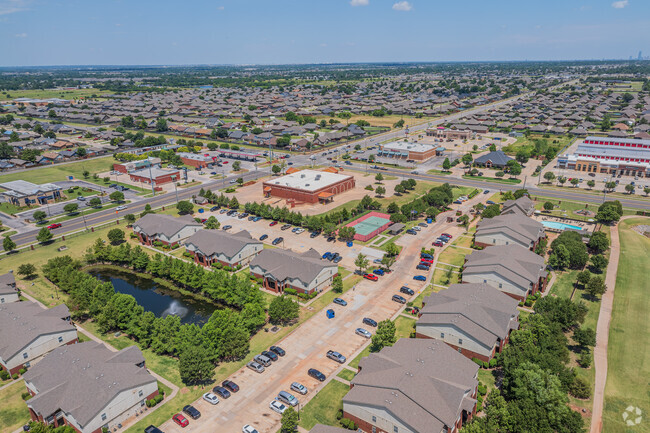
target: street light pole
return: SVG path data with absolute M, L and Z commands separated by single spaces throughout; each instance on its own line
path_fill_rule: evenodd
M 153 196 L 155 197 L 155 191 L 152 174 L 151 167 L 151 163 L 149 160 L 149 163 L 148 168 L 149 166 L 150 182 Z

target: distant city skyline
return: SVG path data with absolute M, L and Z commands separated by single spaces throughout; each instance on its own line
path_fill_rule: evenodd
M 471 0 L 444 3 L 425 0 L 283 0 L 272 2 L 265 0 L 195 0 L 188 2 L 143 0 L 136 2 L 109 0 L 100 2 L 27 0 L 0 0 L 0 66 L 83 65 L 282 64 L 374 62 L 406 62 L 643 59 L 642 52 L 650 52 L 650 2 L 638 0 L 588 0 L 581 1 L 551 0 L 529 3 L 513 0 L 503 0 L 497 7 L 490 2 Z

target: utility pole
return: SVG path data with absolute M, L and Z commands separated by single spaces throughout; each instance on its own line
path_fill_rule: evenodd
M 150 177 L 150 182 L 153 196 L 155 197 L 155 190 L 154 185 L 151 168 L 151 161 L 149 161 L 149 166 L 148 164 Z
M 179 199 L 178 195 L 177 186 L 176 177 L 174 176 L 172 176 L 172 180 L 174 184 L 176 197 L 177 203 L 177 204 L 179 203 Z

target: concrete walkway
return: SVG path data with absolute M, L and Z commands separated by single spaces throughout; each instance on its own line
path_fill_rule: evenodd
M 605 281 L 607 289 L 602 298 L 596 332 L 596 344 L 594 351 L 595 385 L 593 399 L 592 416 L 591 420 L 590 433 L 600 433 L 602 430 L 602 416 L 604 404 L 604 397 L 608 366 L 607 359 L 607 353 L 609 330 L 611 319 L 617 273 L 620 251 L 620 245 L 618 229 L 619 225 L 612 227 L 611 234 L 610 256 Z M 627 219 L 629 217 L 623 217 L 621 220 Z

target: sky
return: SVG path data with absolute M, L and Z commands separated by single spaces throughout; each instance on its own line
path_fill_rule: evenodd
M 626 59 L 642 50 L 645 56 L 650 56 L 650 0 L 289 0 L 0 0 L 0 66 L 83 65 L 280 64 L 315 63 L 480 61 L 523 60 Z

